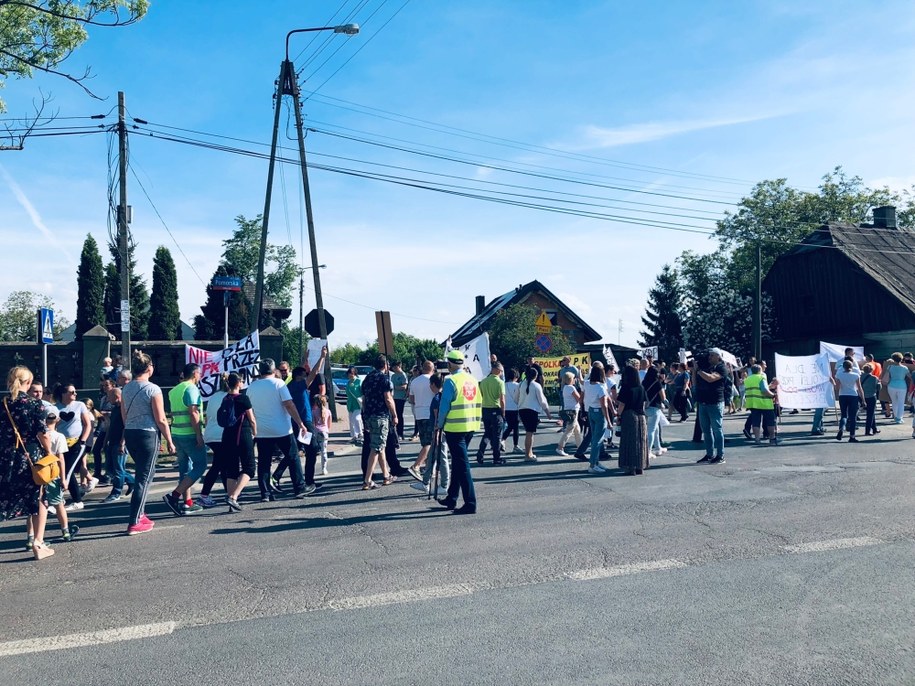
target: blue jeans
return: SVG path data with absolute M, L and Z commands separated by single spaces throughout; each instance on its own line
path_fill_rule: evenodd
M 590 430 L 590 442 L 591 442 L 589 463 L 592 468 L 599 464 L 599 460 L 601 449 L 601 441 L 605 426 L 605 419 L 601 408 L 589 408 L 588 415 Z
M 820 432 L 824 431 L 824 425 L 823 420 L 824 416 L 825 408 L 815 408 L 814 415 L 811 430 L 813 432 Z
M 110 441 L 106 446 L 106 471 L 110 478 L 112 487 L 111 495 L 120 496 L 125 484 L 134 485 L 134 477 L 126 471 L 126 467 L 127 453 L 121 451 L 119 446 Z
M 724 452 L 724 446 L 723 423 L 722 419 L 724 407 L 723 401 L 715 404 L 709 403 L 697 403 L 698 415 L 704 441 L 706 455 L 723 456 Z
M 451 479 L 447 493 L 447 498 L 456 503 L 459 490 L 463 496 L 464 504 L 470 508 L 476 508 L 476 502 L 475 491 L 469 463 L 468 448 L 473 432 L 462 433 L 450 432 L 442 432 L 451 456 Z
M 660 453 L 661 447 L 660 427 L 661 423 L 662 411 L 660 407 L 650 406 L 646 408 L 648 436 L 647 434 L 649 450 L 656 455 Z
M 187 477 L 195 482 L 201 478 L 207 469 L 207 451 L 205 445 L 197 445 L 197 436 L 172 436 L 177 452 L 179 475 L 179 481 Z

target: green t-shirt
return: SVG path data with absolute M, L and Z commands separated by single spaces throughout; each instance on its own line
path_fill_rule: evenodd
M 407 398 L 408 388 L 399 388 L 399 387 L 408 385 L 408 379 L 406 374 L 402 371 L 392 373 L 391 378 L 391 382 L 394 387 L 393 393 L 392 395 L 394 400 L 404 400 Z
M 505 396 L 505 383 L 500 377 L 493 375 L 488 375 L 479 385 L 481 393 L 483 408 L 500 408 L 500 397 Z
M 361 403 L 359 402 L 362 396 L 361 383 L 359 377 L 349 380 L 346 388 L 347 408 L 348 412 L 352 412 L 361 409 Z

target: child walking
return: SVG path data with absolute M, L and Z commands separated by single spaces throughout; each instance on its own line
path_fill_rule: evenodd
M 61 528 L 63 542 L 69 542 L 78 534 L 79 526 L 68 524 L 68 517 L 65 507 L 65 494 L 61 476 L 44 487 L 42 497 L 49 509 L 54 509 Z M 65 464 L 63 455 L 68 450 L 66 437 L 56 430 L 59 420 L 56 410 L 51 409 L 46 414 L 46 423 L 48 427 L 48 435 L 50 443 L 50 453 L 58 457 L 60 465 L 61 475 L 65 474 Z M 34 543 L 34 534 L 29 520 L 27 550 L 31 550 Z
M 329 437 L 330 428 L 332 421 L 332 416 L 329 410 L 327 398 L 325 395 L 316 395 L 312 400 L 312 412 L 315 431 L 315 436 L 313 440 L 317 441 L 315 448 L 319 451 L 321 463 L 321 469 L 320 473 L 323 475 L 328 475 L 328 460 L 327 441 Z

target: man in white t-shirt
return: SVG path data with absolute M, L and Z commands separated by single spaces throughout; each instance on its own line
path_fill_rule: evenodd
M 301 462 L 293 438 L 292 427 L 293 423 L 300 431 L 304 425 L 292 399 L 289 389 L 283 381 L 275 376 L 275 362 L 267 357 L 259 363 L 259 377 L 249 385 L 245 395 L 250 399 L 257 424 L 257 434 L 255 438 L 258 461 L 258 480 L 262 503 L 275 500 L 270 483 L 272 456 L 276 447 L 283 456 L 284 460 L 290 467 L 294 496 L 298 499 L 304 498 L 306 494 Z
M 408 470 L 413 478 L 420 482 L 423 480 L 421 470 L 426 461 L 431 444 L 434 430 L 430 412 L 431 403 L 434 397 L 429 381 L 434 371 L 434 363 L 428 360 L 423 363 L 422 373 L 411 381 L 409 388 L 409 396 L 413 409 L 414 416 L 421 445 L 421 449 L 415 462 Z

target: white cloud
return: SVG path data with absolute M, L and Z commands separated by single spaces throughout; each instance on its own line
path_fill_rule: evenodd
M 587 125 L 582 128 L 580 141 L 562 147 L 575 151 L 602 149 L 649 142 L 693 132 L 760 121 L 780 116 L 779 114 L 759 114 L 750 116 L 727 117 L 661 122 L 647 122 L 617 127 L 604 127 L 596 125 Z

